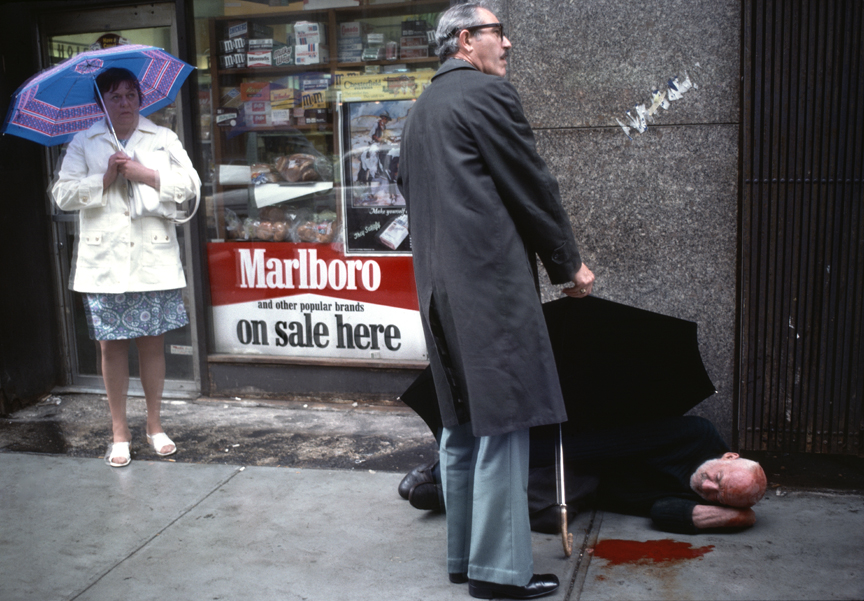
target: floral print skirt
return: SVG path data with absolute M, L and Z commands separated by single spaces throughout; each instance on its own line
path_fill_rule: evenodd
M 182 298 L 181 289 L 113 294 L 84 293 L 84 304 L 91 340 L 105 340 L 132 339 L 145 336 L 155 336 L 186 325 L 189 321 Z

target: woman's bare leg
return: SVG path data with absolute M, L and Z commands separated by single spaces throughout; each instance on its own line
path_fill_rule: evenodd
M 164 334 L 156 336 L 146 336 L 135 339 L 139 357 L 139 367 L 140 377 L 146 400 L 147 414 L 147 434 L 152 435 L 163 432 L 161 421 L 161 405 L 166 369 L 164 349 Z M 167 445 L 158 451 L 165 453 L 172 451 L 173 445 Z
M 129 442 L 131 438 L 126 415 L 126 404 L 129 380 L 128 358 L 129 340 L 108 340 L 100 341 L 102 370 L 112 420 L 113 442 Z M 117 463 L 123 463 L 118 458 Z

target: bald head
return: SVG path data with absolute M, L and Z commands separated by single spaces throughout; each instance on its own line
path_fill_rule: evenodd
M 759 464 L 753 461 L 741 458 L 738 453 L 725 453 L 721 458 L 707 461 L 698 467 L 690 479 L 691 488 L 703 498 L 709 501 L 737 508 L 748 508 L 757 503 L 764 495 L 767 485 L 767 480 L 763 470 Z

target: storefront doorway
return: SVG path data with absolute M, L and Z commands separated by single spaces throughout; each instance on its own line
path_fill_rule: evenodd
M 43 16 L 40 26 L 40 36 L 43 67 L 48 67 L 92 47 L 107 47 L 119 44 L 145 44 L 162 48 L 174 55 L 178 55 L 178 35 L 174 3 L 157 4 L 116 6 L 107 9 L 58 11 Z M 99 344 L 89 338 L 81 295 L 68 289 L 77 214 L 61 211 L 48 199 L 53 226 L 54 256 L 53 275 L 56 279 L 57 298 L 56 303 L 62 325 L 64 360 L 68 387 L 77 391 L 103 390 Z M 184 300 L 191 323 L 183 328 L 168 332 L 165 337 L 166 365 L 165 397 L 197 397 L 201 379 L 196 355 L 199 351 L 195 325 L 198 318 L 193 300 L 196 281 L 189 269 L 191 249 L 188 224 L 178 228 L 178 238 L 188 286 L 184 291 Z M 176 103 L 159 111 L 148 118 L 175 131 L 188 149 L 192 140 L 183 140 L 181 104 L 179 98 Z M 130 356 L 130 394 L 142 394 L 138 372 L 137 352 L 133 344 Z M 47 180 L 51 179 L 61 159 L 62 148 L 53 148 L 49 151 Z

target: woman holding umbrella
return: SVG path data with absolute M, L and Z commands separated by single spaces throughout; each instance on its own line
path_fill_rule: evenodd
M 147 404 L 147 440 L 159 456 L 171 455 L 178 449 L 162 429 L 160 411 L 165 375 L 164 333 L 189 323 L 180 292 L 186 283 L 180 258 L 174 222 L 161 215 L 172 215 L 177 205 L 199 194 L 200 179 L 175 133 L 139 115 L 142 96 L 138 78 L 126 68 L 108 68 L 95 78 L 106 117 L 78 134 L 70 142 L 51 193 L 60 209 L 79 211 L 78 232 L 69 287 L 83 294 L 90 335 L 100 343 L 103 375 L 112 420 L 113 442 L 105 459 L 113 468 L 129 465 L 131 436 L 126 417 L 126 399 L 129 380 L 128 356 L 131 339 L 138 348 L 140 377 Z M 161 211 L 141 213 L 135 209 L 134 195 L 144 193 L 157 198 Z

